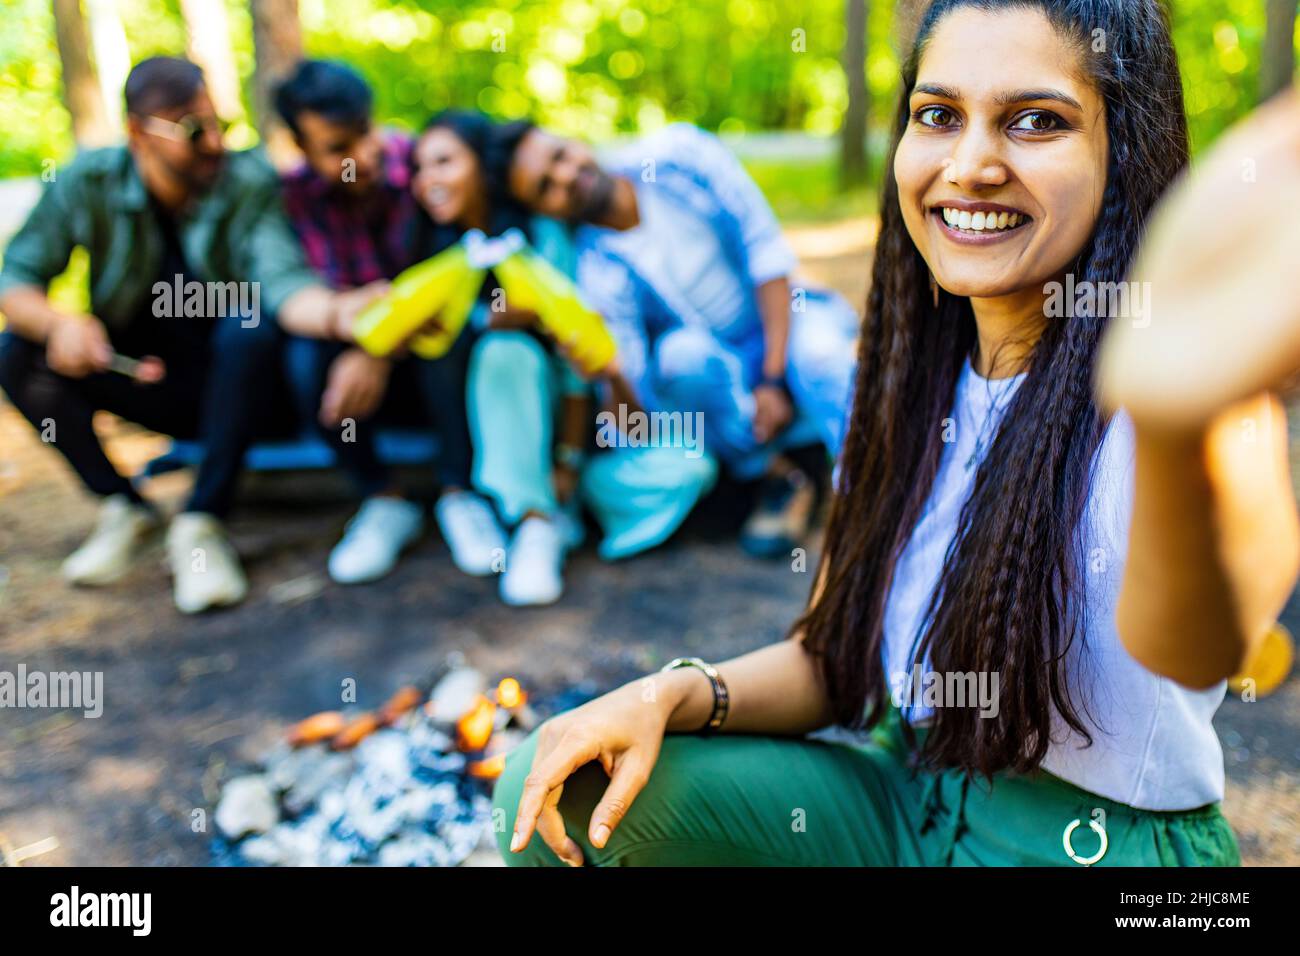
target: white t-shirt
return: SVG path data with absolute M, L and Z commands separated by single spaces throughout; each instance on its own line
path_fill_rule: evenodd
M 628 231 L 626 246 L 638 272 L 654 289 L 674 289 L 671 301 L 690 305 L 694 313 L 680 318 L 688 324 L 710 328 L 730 328 L 740 321 L 748 300 L 742 278 L 729 261 L 720 236 L 709 220 L 651 184 L 638 184 L 637 199 L 641 220 L 637 229 Z
M 1091 747 L 1054 713 L 1051 743 L 1042 768 L 1088 791 L 1134 807 L 1153 810 L 1186 810 L 1223 799 L 1225 763 L 1211 720 L 1226 693 L 1226 683 L 1198 692 L 1149 672 L 1129 655 L 1116 632 L 1115 613 L 1126 554 L 1133 495 L 1134 441 L 1132 422 L 1121 413 L 1111 421 L 1093 464 L 1092 486 L 1083 521 L 1085 626 L 1083 639 L 1074 641 L 1065 661 L 1072 699 L 1094 736 Z M 968 361 L 960 374 L 940 466 L 927 504 L 898 562 L 885 611 L 883 651 L 885 674 L 909 708 L 905 713 L 914 724 L 931 719 L 934 709 L 910 705 L 923 699 L 914 691 L 924 683 L 913 676 L 912 655 L 962 509 L 972 490 L 976 470 L 995 437 L 998 424 L 1024 376 L 992 381 L 977 375 Z

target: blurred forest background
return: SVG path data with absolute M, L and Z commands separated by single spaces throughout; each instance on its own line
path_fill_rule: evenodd
M 860 188 L 880 165 L 897 88 L 899 53 L 923 0 L 410 0 L 0 0 L 0 130 L 0 178 L 37 175 L 46 161 L 63 162 L 76 146 L 114 140 L 121 127 L 121 86 L 130 64 L 148 55 L 185 50 L 206 68 L 219 111 L 232 123 L 231 146 L 278 139 L 266 109 L 267 90 L 287 65 L 302 54 L 343 59 L 358 67 L 375 86 L 379 117 L 387 122 L 416 128 L 433 111 L 451 105 L 477 107 L 498 118 L 527 115 L 544 124 L 598 141 L 684 119 L 724 134 L 786 133 L 769 139 L 786 147 L 744 157 L 777 206 L 814 211 L 838 190 Z M 1195 145 L 1201 147 L 1291 76 L 1296 54 L 1296 0 L 1167 0 L 1179 51 Z

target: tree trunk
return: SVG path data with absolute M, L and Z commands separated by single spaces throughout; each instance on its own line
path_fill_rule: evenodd
M 1290 84 L 1295 64 L 1294 39 L 1297 11 L 1297 0 L 1267 0 L 1266 28 L 1261 61 L 1259 99 L 1263 102 Z
M 90 43 L 79 0 L 52 0 L 56 29 L 56 37 L 62 68 L 64 101 L 71 115 L 74 135 L 79 146 L 96 146 L 112 142 L 116 137 L 116 132 L 109 123 L 96 72 L 90 56 Z
M 294 154 L 291 137 L 276 113 L 273 104 L 273 92 L 276 85 L 302 57 L 302 40 L 297 0 L 251 0 L 256 66 L 254 81 L 254 110 L 258 127 L 269 154 L 277 165 L 288 163 Z
M 927 0 L 897 0 L 894 11 L 894 44 L 900 63 L 907 57 L 910 52 L 920 20 L 928 5 Z
M 867 0 L 846 0 L 845 15 L 845 41 L 843 53 L 843 65 L 847 80 L 848 101 L 841 129 L 841 187 L 846 189 L 866 183 L 868 176 L 867 149 L 867 126 L 869 107 L 869 93 L 866 80 Z
M 237 121 L 244 116 L 238 72 L 235 65 L 226 10 L 222 0 L 181 0 L 181 7 L 187 28 L 189 56 L 204 70 L 206 87 L 218 115 L 228 121 Z
M 116 129 L 122 128 L 124 117 L 123 95 L 125 82 L 131 66 L 129 48 L 123 25 L 115 0 L 86 0 L 86 12 L 102 98 L 110 126 Z

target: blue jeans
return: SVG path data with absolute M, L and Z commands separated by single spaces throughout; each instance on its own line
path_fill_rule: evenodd
M 104 410 L 175 439 L 200 440 L 205 450 L 186 509 L 221 516 L 229 512 L 247 448 L 256 436 L 287 426 L 275 392 L 282 335 L 273 320 L 245 327 L 237 316 L 213 320 L 144 318 L 125 330 L 108 329 L 115 350 L 135 358 L 154 354 L 164 360 L 167 374 L 158 384 L 144 385 L 111 371 L 73 380 L 51 371 L 45 361 L 45 348 L 9 332 L 0 334 L 0 387 L 29 422 L 41 433 L 52 422 L 55 449 L 61 453 L 91 492 L 103 496 L 122 494 L 141 500 L 129 481 L 111 465 L 91 425 L 95 410 Z
M 289 336 L 285 352 L 286 370 L 299 420 L 308 423 L 333 450 L 340 465 L 364 498 L 392 488 L 395 481 L 390 469 L 379 460 L 375 445 L 375 423 L 434 428 L 440 441 L 435 476 L 442 487 L 469 487 L 471 451 L 465 409 L 466 365 L 473 337 L 464 333 L 448 353 L 438 360 L 425 360 L 413 356 L 395 361 L 383 403 L 370 421 L 360 422 L 346 434 L 340 427 L 325 427 L 319 420 L 319 406 L 331 363 L 348 347 L 342 343 Z
M 703 413 L 705 447 L 743 481 L 762 477 L 774 455 L 782 450 L 820 441 L 835 458 L 842 444 L 856 367 L 856 338 L 859 321 L 853 309 L 838 296 L 808 289 L 802 309 L 792 310 L 787 350 L 786 378 L 796 414 L 791 424 L 771 441 L 760 444 L 753 436 L 754 399 L 753 389 L 761 374 L 761 350 L 753 348 L 743 350 L 722 341 L 705 329 L 682 327 L 663 334 L 654 342 L 653 371 L 656 392 L 666 409 Z

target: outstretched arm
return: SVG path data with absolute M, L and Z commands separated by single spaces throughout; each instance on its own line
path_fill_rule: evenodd
M 1150 324 L 1119 320 L 1108 332 L 1099 367 L 1099 390 L 1105 405 L 1125 408 L 1135 423 L 1137 449 L 1136 482 L 1129 549 L 1118 613 L 1119 631 L 1128 651 L 1151 670 L 1193 687 L 1207 687 L 1239 671 L 1282 607 L 1300 569 L 1300 526 L 1290 474 L 1285 413 L 1274 392 L 1300 367 L 1300 308 L 1293 288 L 1300 238 L 1300 106 L 1293 93 L 1266 106 L 1219 144 L 1194 175 L 1175 190 L 1156 216 L 1133 277 L 1150 288 Z
M 1208 427 L 1181 432 L 1167 432 L 1138 424 L 1135 496 L 1128 555 L 1118 610 L 1119 631 L 1128 650 L 1149 669 L 1192 687 L 1204 688 L 1237 673 L 1276 618 L 1294 583 L 1300 558 L 1300 535 L 1288 465 L 1285 414 L 1275 396 L 1261 396 L 1236 405 L 1217 416 Z

